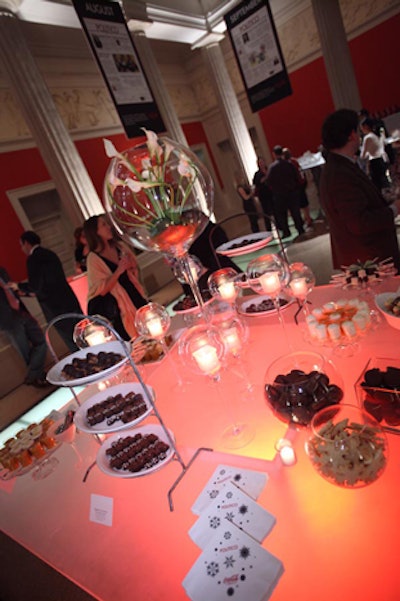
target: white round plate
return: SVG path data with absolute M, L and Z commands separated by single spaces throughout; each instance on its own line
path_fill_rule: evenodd
M 109 459 L 106 453 L 107 449 L 111 447 L 112 443 L 122 437 L 133 436 L 139 433 L 143 435 L 153 433 L 162 441 L 169 445 L 170 443 L 164 430 L 160 424 L 148 424 L 131 430 L 126 430 L 122 433 L 113 435 L 106 439 L 98 451 L 96 461 L 99 468 L 102 472 L 108 475 L 121 478 L 132 478 L 144 476 L 158 470 L 171 460 L 174 454 L 174 449 L 170 447 L 164 460 L 161 461 L 157 464 L 149 469 L 138 472 L 130 472 L 111 468 L 109 464 Z M 171 437 L 174 441 L 174 437 L 171 431 L 169 431 Z
M 148 400 L 141 384 L 132 382 L 121 384 L 107 388 L 91 397 L 81 405 L 75 413 L 74 420 L 76 427 L 83 432 L 94 434 L 106 434 L 127 429 L 141 422 L 152 410 L 151 404 Z M 131 392 L 138 394 L 141 393 L 146 404 L 146 411 L 138 418 L 127 423 L 120 421 L 115 422 L 111 425 L 107 425 L 107 420 L 105 419 L 101 422 L 91 427 L 86 420 L 87 410 L 97 403 L 104 401 L 109 397 L 119 394 L 124 396 Z M 146 385 L 153 400 L 155 400 L 155 395 L 154 390 L 150 386 Z
M 271 300 L 271 297 L 265 295 L 247 296 L 243 301 L 238 304 L 238 313 L 250 317 L 260 317 L 275 314 L 278 312 L 274 305 L 270 310 L 265 311 L 253 312 L 247 312 L 246 310 L 250 305 L 255 304 L 259 304 L 265 300 Z M 285 295 L 281 295 L 280 298 L 286 300 L 288 303 L 280 307 L 280 311 L 286 310 L 294 301 L 294 299 L 288 299 Z
M 118 370 L 128 360 L 119 341 L 113 341 L 90 347 L 87 347 L 65 357 L 50 369 L 46 378 L 51 384 L 58 386 L 70 387 L 84 385 L 94 382 L 101 379 Z M 118 353 L 122 356 L 121 360 L 112 366 L 97 373 L 85 377 L 74 379 L 68 379 L 63 375 L 62 370 L 64 366 L 72 362 L 73 358 L 85 358 L 89 352 L 97 354 L 102 351 Z M 125 343 L 129 352 L 130 350 L 130 343 Z
M 273 236 L 271 232 L 260 232 L 256 233 L 250 234 L 229 241 L 217 247 L 216 252 L 222 255 L 230 257 L 240 256 L 244 254 L 251 253 L 264 247 L 273 240 Z M 254 241 L 249 243 L 239 246 L 246 241 Z M 233 248 L 231 248 L 233 244 L 238 245 Z

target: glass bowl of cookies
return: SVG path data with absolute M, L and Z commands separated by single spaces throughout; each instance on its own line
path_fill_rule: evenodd
M 373 357 L 368 362 L 358 379 L 355 385 L 355 389 L 358 401 L 361 407 L 374 418 L 384 427 L 398 430 L 400 433 L 400 359 L 377 357 Z
M 264 390 L 266 402 L 276 416 L 282 421 L 302 427 L 308 425 L 315 413 L 324 408 L 339 403 L 343 397 L 343 381 L 338 371 L 332 361 L 313 351 L 297 351 L 282 356 L 275 360 L 268 368 L 264 378 Z
M 373 483 L 381 476 L 386 467 L 388 459 L 388 448 L 386 436 L 379 424 L 372 416 L 359 407 L 346 404 L 329 406 L 315 414 L 311 421 L 310 428 L 310 435 L 306 444 L 306 452 L 316 472 L 329 482 L 343 488 L 361 488 Z

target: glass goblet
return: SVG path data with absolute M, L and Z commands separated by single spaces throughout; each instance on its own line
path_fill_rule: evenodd
M 212 382 L 216 384 L 216 389 L 221 401 L 221 405 L 226 402 L 221 390 L 221 373 L 226 353 L 226 348 L 217 328 L 211 325 L 199 325 L 192 328 L 185 333 L 182 337 L 179 344 L 179 352 L 188 367 L 196 373 L 207 376 Z M 248 424 L 240 422 L 233 416 L 232 421 L 233 423 L 225 429 L 222 435 L 222 444 L 227 448 L 240 448 L 245 446 L 252 440 L 254 433 Z M 232 405 L 229 403 L 229 409 L 232 413 Z
M 307 305 L 307 297 L 313 289 L 315 285 L 315 277 L 312 271 L 308 266 L 301 262 L 296 262 L 289 265 L 289 272 L 290 278 L 288 284 L 288 290 L 290 295 L 298 301 L 299 308 L 295 315 L 295 320 L 298 324 L 298 314 L 301 310 L 306 317 L 309 313 Z
M 232 267 L 227 267 L 213 272 L 209 277 L 207 282 L 209 290 L 213 296 L 231 304 L 235 309 L 235 302 L 240 292 L 240 288 L 237 279 L 238 274 Z
M 136 328 L 141 335 L 152 338 L 160 342 L 165 357 L 167 357 L 169 350 L 166 341 L 166 336 L 170 328 L 171 322 L 170 316 L 164 306 L 154 302 L 150 302 L 137 310 L 135 317 L 135 324 Z M 171 364 L 177 380 L 177 385 L 181 390 L 183 387 L 183 381 L 175 364 L 172 360 L 171 356 L 169 356 Z
M 247 268 L 247 281 L 249 285 L 257 294 L 269 296 L 273 300 L 278 316 L 279 321 L 282 328 L 289 347 L 290 343 L 281 312 L 280 295 L 282 291 L 286 287 L 289 280 L 289 270 L 287 264 L 278 255 L 268 254 L 259 257 L 250 262 Z
M 106 174 L 104 185 L 104 199 L 106 209 L 118 233 L 131 244 L 139 249 L 156 251 L 179 260 L 199 306 L 203 307 L 202 299 L 196 282 L 192 275 L 187 257 L 190 246 L 206 227 L 213 212 L 213 203 L 214 189 L 212 178 L 204 165 L 192 151 L 179 143 L 164 137 L 158 138 L 154 132 L 145 130 L 147 141 L 119 153 L 110 141 L 105 141 L 106 154 L 112 159 Z

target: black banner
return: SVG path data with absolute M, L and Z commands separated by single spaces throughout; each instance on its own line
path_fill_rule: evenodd
M 252 111 L 256 112 L 269 105 L 287 96 L 293 94 L 268 0 L 246 0 L 238 5 L 224 16 L 230 38 L 240 70 Z
M 144 134 L 141 128 L 145 128 L 160 133 L 166 129 L 147 80 L 128 29 L 121 5 L 117 2 L 102 0 L 89 1 L 81 0 L 72 0 L 75 9 L 109 91 L 128 138 L 133 138 Z

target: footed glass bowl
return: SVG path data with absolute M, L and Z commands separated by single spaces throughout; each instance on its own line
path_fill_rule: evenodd
M 341 487 L 348 488 L 358 488 L 366 486 L 377 480 L 382 474 L 386 466 L 388 457 L 388 449 L 386 437 L 378 422 L 366 412 L 356 406 L 342 404 L 323 409 L 314 416 L 311 422 L 311 433 L 306 445 L 306 452 L 315 470 L 326 480 Z
M 298 351 L 280 357 L 269 366 L 264 379 L 264 386 L 266 401 L 278 418 L 287 423 L 292 423 L 299 426 L 307 426 L 316 412 L 328 406 L 339 403 L 343 396 L 343 385 L 342 380 L 334 364 L 319 354 L 311 351 Z

